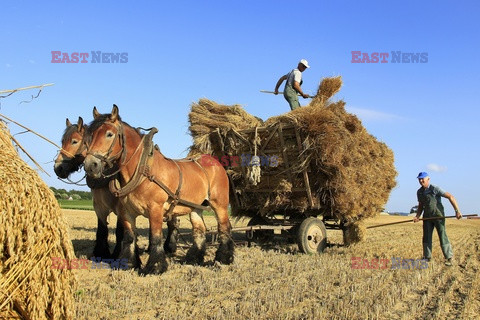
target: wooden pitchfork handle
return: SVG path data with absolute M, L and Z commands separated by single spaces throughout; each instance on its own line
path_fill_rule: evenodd
M 260 90 L 260 92 L 265 93 L 275 94 L 275 92 L 273 91 L 264 90 Z M 316 96 L 310 96 L 310 94 L 308 98 L 313 98 Z M 279 91 L 278 94 L 283 94 L 283 92 Z M 296 95 L 301 97 L 301 95 L 297 93 L 298 94 Z
M 409 220 L 402 221 L 389 223 L 376 225 L 370 226 L 365 229 L 367 229 L 385 226 L 390 225 L 392 225 L 404 223 L 413 222 L 413 219 Z M 440 220 L 450 218 L 456 218 L 456 216 L 446 216 L 444 217 L 432 217 L 419 219 L 419 221 L 438 220 Z M 479 215 L 477 214 L 471 214 L 467 215 L 462 215 L 462 217 L 475 217 Z

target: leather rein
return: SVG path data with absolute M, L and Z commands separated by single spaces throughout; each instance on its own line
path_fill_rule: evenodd
M 166 192 L 168 196 L 167 201 L 171 203 L 165 215 L 169 221 L 172 217 L 175 206 L 182 205 L 197 209 L 206 210 L 210 207 L 197 204 L 180 198 L 181 190 L 183 182 L 183 172 L 175 159 L 164 158 L 174 162 L 177 167 L 179 174 L 179 182 L 175 193 L 166 185 L 154 175 L 150 172 L 153 161 L 154 150 L 159 148 L 153 144 L 153 135 L 157 133 L 158 129 L 154 127 L 145 130 L 150 132 L 143 136 L 137 148 L 130 158 L 126 162 L 126 149 L 125 140 L 122 123 L 120 121 L 120 127 L 117 135 L 104 156 L 88 152 L 87 154 L 93 155 L 112 168 L 115 161 L 121 157 L 121 163 L 118 169 L 114 173 L 107 175 L 110 177 L 117 174 L 122 166 L 127 164 L 143 145 L 143 150 L 132 177 L 122 188 L 118 176 L 110 180 L 109 185 L 110 192 L 117 198 L 124 197 L 136 189 L 142 183 L 147 179 L 156 184 Z M 195 160 L 191 159 L 187 161 L 194 161 L 203 171 L 207 179 L 208 185 L 208 199 L 210 196 L 210 183 L 208 175 L 205 169 Z M 117 139 L 120 139 L 121 151 L 110 157 L 112 151 Z

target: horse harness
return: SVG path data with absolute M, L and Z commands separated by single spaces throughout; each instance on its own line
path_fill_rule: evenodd
M 183 181 L 183 173 L 178 163 L 179 161 L 167 158 L 166 159 L 175 163 L 179 173 L 179 182 L 175 193 L 164 183 L 151 173 L 151 167 L 155 148 L 159 151 L 158 146 L 153 144 L 153 136 L 159 130 L 153 127 L 148 134 L 144 135 L 135 153 L 143 143 L 143 150 L 133 176 L 128 183 L 121 188 L 118 176 L 110 180 L 109 185 L 110 192 L 116 197 L 123 197 L 127 195 L 137 188 L 142 183 L 147 179 L 160 187 L 167 193 L 168 197 L 167 202 L 171 203 L 165 214 L 166 220 L 171 220 L 173 216 L 173 210 L 178 205 L 182 205 L 196 209 L 202 210 L 206 210 L 210 207 L 201 205 L 180 198 Z M 210 198 L 210 183 L 207 171 L 194 159 L 181 160 L 182 161 L 195 162 L 202 170 L 207 178 L 208 186 L 208 190 L 207 197 Z M 113 147 L 111 146 L 106 156 L 102 157 L 107 164 L 112 164 L 112 160 L 107 158 Z M 122 145 L 122 153 L 127 154 L 124 152 L 125 147 L 123 135 L 123 130 L 121 130 L 120 137 Z M 122 164 L 125 159 L 125 155 L 122 155 Z

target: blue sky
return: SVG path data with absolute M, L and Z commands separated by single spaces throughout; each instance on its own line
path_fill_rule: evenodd
M 279 77 L 289 71 L 304 57 L 312 67 L 303 73 L 303 90 L 314 94 L 322 77 L 339 75 L 343 76 L 344 86 L 334 99 L 345 99 L 348 111 L 359 116 L 367 130 L 394 151 L 398 186 L 392 191 L 386 210 L 406 212 L 416 203 L 417 175 L 418 171 L 429 171 L 433 182 L 456 196 L 463 214 L 477 212 L 476 198 L 479 194 L 470 185 L 480 179 L 478 167 L 479 110 L 478 95 L 480 80 L 479 39 L 479 4 L 474 1 L 412 1 L 390 2 L 380 1 L 358 2 L 335 1 L 245 1 L 94 1 L 72 2 L 2 1 L 0 68 L 0 90 L 49 83 L 56 85 L 44 89 L 38 98 L 29 103 L 20 103 L 38 92 L 33 90 L 15 94 L 0 101 L 0 112 L 58 143 L 65 127 L 65 117 L 75 122 L 79 115 L 91 122 L 93 105 L 103 113 L 110 112 L 113 103 L 118 105 L 122 118 L 134 126 L 159 128 L 155 141 L 167 157 L 183 158 L 192 141 L 188 131 L 188 114 L 191 103 L 203 97 L 225 104 L 241 104 L 250 113 L 264 119 L 289 111 L 288 105 L 281 96 L 263 94 L 258 90 L 272 90 Z M 15 137 L 51 175 L 39 174 L 50 186 L 69 189 L 73 188 L 55 178 L 52 161 L 56 153 L 55 147 L 31 134 L 20 134 Z M 51 51 L 128 53 L 128 63 L 79 63 L 73 64 L 52 63 Z M 428 63 L 352 63 L 352 51 L 381 52 L 428 53 Z M 8 128 L 15 134 L 24 131 L 11 123 Z M 447 214 L 453 213 L 451 206 L 446 204 Z

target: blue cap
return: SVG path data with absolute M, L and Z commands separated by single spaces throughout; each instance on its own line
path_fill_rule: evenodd
M 417 179 L 428 177 L 428 173 L 426 172 L 420 172 L 417 177 Z

